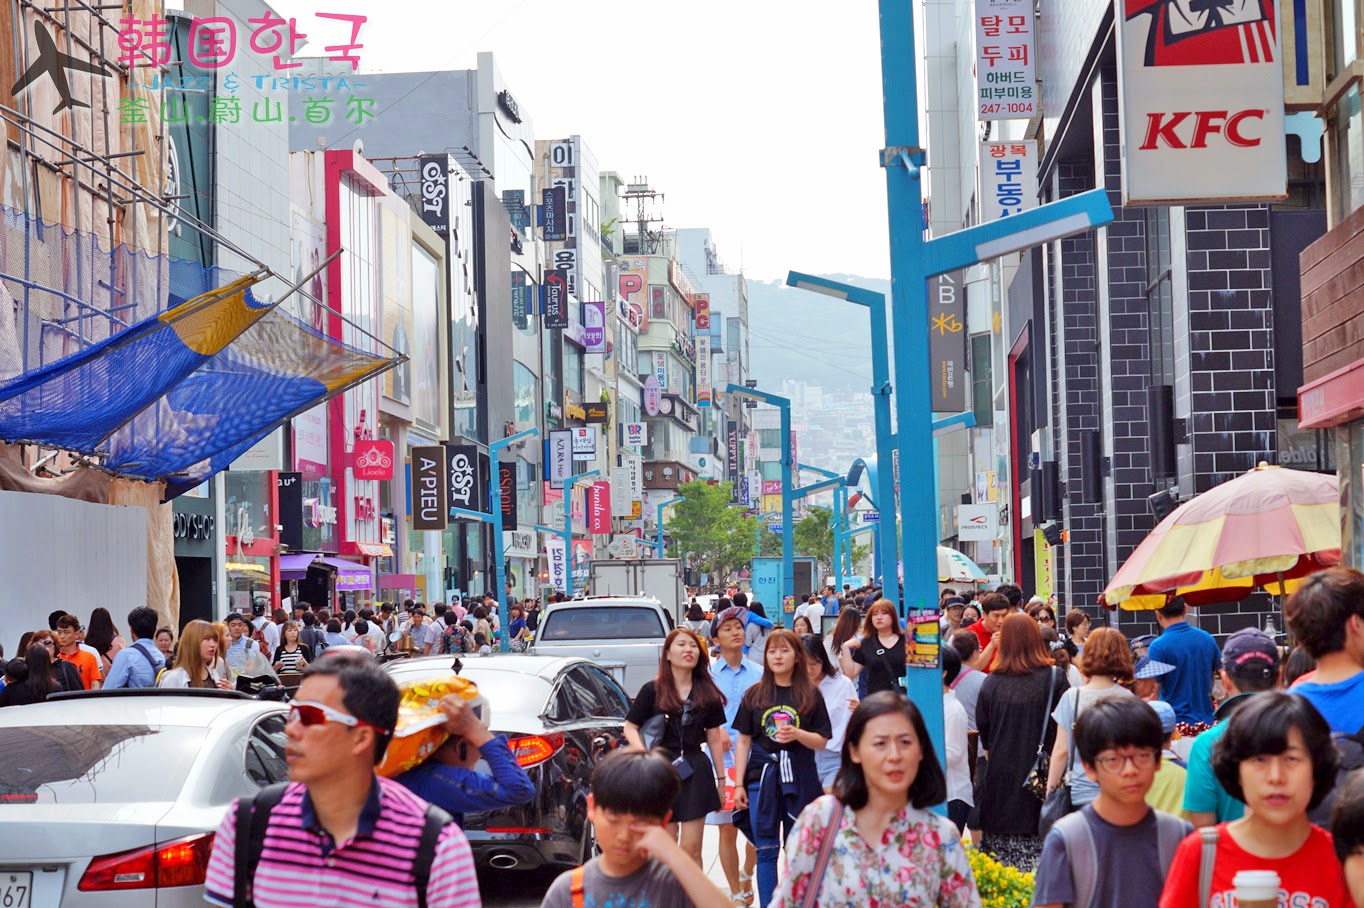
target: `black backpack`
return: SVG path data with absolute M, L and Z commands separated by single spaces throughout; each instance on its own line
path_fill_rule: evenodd
M 236 805 L 234 868 L 234 908 L 255 908 L 253 888 L 256 868 L 263 852 L 265 836 L 271 811 L 283 798 L 289 783 L 279 783 L 261 789 L 253 799 L 239 798 Z M 446 827 L 453 822 L 452 816 L 441 808 L 428 804 L 424 824 L 413 864 L 416 891 L 419 908 L 427 908 L 427 889 L 439 839 Z

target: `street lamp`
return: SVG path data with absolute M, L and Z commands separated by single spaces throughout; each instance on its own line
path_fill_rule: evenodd
M 913 0 L 879 0 L 885 142 L 879 158 L 886 173 L 892 282 L 897 427 L 896 436 L 900 475 L 901 560 L 903 564 L 905 609 L 911 616 L 917 611 L 926 621 L 936 610 L 936 497 L 919 493 L 915 479 L 933 474 L 932 401 L 924 366 L 929 362 L 927 280 L 932 277 L 1106 224 L 1114 220 L 1106 189 L 1097 189 L 935 238 L 925 239 L 921 171 L 927 155 L 920 143 Z M 930 665 L 911 657 L 906 684 L 908 696 L 920 707 L 938 755 L 943 755 L 941 676 L 934 658 Z
M 565 579 L 566 595 L 573 596 L 572 557 L 572 490 L 579 481 L 600 475 L 600 470 L 593 470 L 565 478 L 563 489 L 563 531 L 541 525 L 535 525 L 537 531 L 559 536 L 564 544 L 566 575 Z
M 781 468 L 782 476 L 782 523 L 783 529 L 782 550 L 783 572 L 782 588 L 779 593 L 779 608 L 784 608 L 785 596 L 794 594 L 795 581 L 794 570 L 794 555 L 792 533 L 792 479 L 793 469 L 791 437 L 791 403 L 789 398 L 757 389 L 731 383 L 727 387 L 727 392 L 739 397 L 752 399 L 778 407 L 780 414 L 780 436 L 782 440 Z
M 509 619 L 507 597 L 502 580 L 505 556 L 505 546 L 503 536 L 503 500 L 498 468 L 501 452 L 507 447 L 521 440 L 538 434 L 538 428 L 533 427 L 510 436 L 495 440 L 489 444 L 489 458 L 492 469 L 489 481 L 488 499 L 490 503 L 490 514 L 457 507 L 450 508 L 451 516 L 470 518 L 492 524 L 494 538 L 493 587 L 499 611 L 500 627 L 508 627 Z M 509 652 L 509 639 L 504 632 L 500 646 L 502 652 Z
M 786 280 L 787 285 L 853 303 L 868 308 L 870 317 L 873 381 L 871 389 L 874 405 L 874 419 L 876 434 L 876 460 L 884 468 L 876 472 L 875 498 L 885 506 L 880 508 L 881 521 L 893 528 L 895 524 L 894 479 L 891 467 L 895 441 L 891 420 L 891 387 L 887 326 L 887 308 L 884 294 L 817 276 L 791 271 Z M 894 545 L 882 544 L 878 549 L 883 596 L 900 607 L 901 599 Z

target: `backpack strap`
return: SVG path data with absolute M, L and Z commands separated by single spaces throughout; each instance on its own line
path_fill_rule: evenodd
M 1198 895 L 1200 908 L 1209 908 L 1211 900 L 1212 881 L 1219 835 L 1217 826 L 1200 828 L 1201 844 L 1199 863 L 1199 886 Z
M 157 671 L 157 665 L 145 649 L 136 645 L 135 641 L 130 647 L 142 656 L 147 662 L 152 669 L 154 673 Z
M 282 800 L 289 783 L 279 783 L 261 789 L 252 799 L 239 798 L 236 805 L 234 864 L 234 908 L 254 908 L 253 883 L 256 869 L 263 851 L 265 834 L 271 810 Z
M 452 816 L 444 810 L 428 803 L 423 827 L 413 866 L 416 891 L 419 908 L 427 908 L 427 890 L 439 840 L 445 829 L 453 820 Z
M 1057 820 L 1053 828 L 1063 838 L 1070 867 L 1075 896 L 1072 908 L 1091 908 L 1097 889 L 1097 849 L 1089 823 L 1080 810 Z
M 1158 851 L 1163 875 L 1167 874 L 1172 863 L 1176 851 L 1180 843 L 1185 836 L 1185 821 L 1165 812 L 1157 810 L 1155 811 L 1157 830 Z
M 570 885 L 573 908 L 584 908 L 584 888 L 585 866 L 578 866 L 572 870 L 570 878 Z

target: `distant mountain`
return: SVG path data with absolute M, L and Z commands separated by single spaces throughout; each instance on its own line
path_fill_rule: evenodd
M 860 306 L 806 291 L 790 288 L 777 281 L 748 281 L 751 375 L 763 387 L 778 386 L 783 379 L 802 380 L 829 390 L 867 389 L 871 383 L 870 326 L 868 311 Z M 824 277 L 890 295 L 890 281 L 838 274 Z

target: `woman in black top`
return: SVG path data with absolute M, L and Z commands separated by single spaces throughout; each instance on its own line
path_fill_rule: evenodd
M 1038 623 L 1024 613 L 1010 614 L 1000 629 L 999 661 L 979 689 L 975 716 L 983 758 L 989 758 L 975 798 L 979 813 L 978 827 L 982 832 L 981 849 L 1026 873 L 1035 870 L 1043 842 L 1037 833 L 1042 802 L 1023 786 L 1035 765 L 1040 739 L 1044 753 L 1050 754 L 1057 729 L 1050 715 L 1069 685 L 1063 672 L 1055 667 L 1044 646 Z
M 810 681 L 804 648 L 797 636 L 789 630 L 775 629 L 766 640 L 763 676 L 745 692 L 732 725 L 738 735 L 734 753 L 735 778 L 742 781 L 735 791 L 736 823 L 756 848 L 759 907 L 766 908 L 777 886 L 777 865 L 780 848 L 803 809 L 823 793 L 814 754 L 826 747 L 832 734 L 831 721 L 819 689 Z M 739 812 L 746 810 L 747 821 L 740 819 Z
M 295 621 L 286 621 L 281 628 L 281 643 L 274 652 L 273 664 L 275 672 L 301 673 L 314 658 L 309 646 L 300 642 L 300 629 Z
M 5 666 L 6 686 L 0 693 L 0 706 L 21 705 L 43 701 L 48 694 L 62 689 L 52 678 L 51 659 L 48 651 L 43 645 L 30 645 L 24 659 L 13 659 Z
M 35 631 L 30 639 L 30 652 L 32 646 L 41 646 L 48 657 L 48 674 L 52 681 L 54 690 L 74 691 L 86 689 L 76 666 L 57 657 L 58 646 L 55 636 L 48 630 Z M 34 666 L 30 661 L 30 678 L 33 678 Z M 42 696 L 46 697 L 46 690 Z
M 876 601 L 867 612 L 861 635 L 849 639 L 843 645 L 839 662 L 845 675 L 855 680 L 864 669 L 867 673 L 866 695 L 886 690 L 903 692 L 906 669 L 906 637 L 900 632 L 899 619 L 894 606 L 889 600 L 882 599 Z
M 655 716 L 663 716 L 662 731 L 653 745 L 667 753 L 683 782 L 672 809 L 670 828 L 675 833 L 680 826 L 680 846 L 701 866 L 705 815 L 721 809 L 725 792 L 724 746 L 728 743 L 724 712 L 725 698 L 711 677 L 706 647 L 696 633 L 686 628 L 675 628 L 666 638 L 656 679 L 645 683 L 637 695 L 624 725 L 624 735 L 631 746 L 646 747 L 640 731 Z M 700 749 L 703 742 L 709 746 L 710 758 Z

